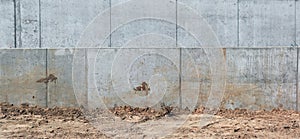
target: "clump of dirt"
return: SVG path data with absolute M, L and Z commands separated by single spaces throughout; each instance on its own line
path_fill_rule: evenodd
M 192 113 L 193 114 L 203 114 L 205 109 L 205 107 L 199 107 L 195 109 L 194 110 Z
M 150 120 L 157 120 L 169 114 L 170 114 L 173 109 L 173 107 L 167 106 L 162 106 L 160 110 L 157 110 L 152 108 L 146 107 L 148 108 L 142 108 L 127 106 L 117 106 L 109 110 L 113 113 L 113 114 L 119 117 L 123 120 L 138 122 L 144 122 Z

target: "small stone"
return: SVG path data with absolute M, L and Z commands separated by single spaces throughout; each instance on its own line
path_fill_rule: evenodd
M 291 127 L 287 125 L 286 125 L 282 127 L 285 129 L 289 129 Z
M 234 129 L 234 132 L 238 132 L 240 129 L 241 128 L 238 128 Z
M 22 103 L 21 106 L 24 107 L 29 107 L 29 103 Z
M 266 128 L 263 127 L 254 127 L 255 130 L 262 130 Z

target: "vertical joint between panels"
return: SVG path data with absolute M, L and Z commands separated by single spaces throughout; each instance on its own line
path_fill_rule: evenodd
M 42 30 L 42 27 L 41 22 L 42 24 L 41 17 L 41 0 L 39 0 L 39 9 L 38 7 L 39 14 L 39 18 L 38 16 L 39 20 L 39 48 L 42 48 L 42 37 L 41 36 L 43 35 L 41 34 L 42 32 L 41 28 Z
M 297 60 L 296 69 L 296 95 L 295 93 L 296 97 L 296 111 L 299 111 L 299 76 L 298 78 L 299 74 L 299 47 L 297 43 L 297 1 L 299 0 L 295 0 L 295 9 L 294 11 L 295 17 L 294 21 L 295 19 L 295 31 L 294 36 L 295 34 L 294 43 L 295 48 L 296 46 L 297 52 L 297 57 L 295 58 L 297 58 L 296 62 Z
M 109 0 L 109 6 L 110 10 L 109 8 L 110 16 L 110 20 L 109 18 L 110 22 L 109 20 L 110 24 L 109 22 L 110 26 L 109 28 L 110 28 L 109 42 L 109 47 L 112 47 L 112 34 L 111 36 L 112 30 L 112 26 L 111 28 L 112 24 L 112 9 L 111 11 L 112 7 L 112 2 L 111 1 L 113 0 Z
M 46 60 L 45 66 L 46 70 L 45 73 L 46 71 L 46 77 L 48 77 L 48 49 L 44 50 L 46 51 L 46 56 L 45 60 Z M 48 104 L 49 99 L 48 101 L 49 96 L 48 98 L 49 92 L 48 82 L 47 84 L 46 82 L 46 96 L 45 94 L 46 98 L 46 107 L 50 106 Z
M 179 48 L 179 108 L 182 109 L 182 48 Z M 175 33 L 176 49 L 178 46 L 178 0 L 176 0 L 175 7 L 175 16 L 176 28 Z
M 237 0 L 237 45 L 239 48 L 240 44 L 240 0 Z
M 21 17 L 21 7 L 20 0 L 14 0 L 14 19 L 15 31 L 14 29 L 15 37 L 14 35 L 15 41 L 15 48 L 22 48 L 22 32 Z
M 14 48 L 17 48 L 17 8 L 16 5 L 17 7 L 16 1 L 17 0 L 13 0 L 14 8 Z

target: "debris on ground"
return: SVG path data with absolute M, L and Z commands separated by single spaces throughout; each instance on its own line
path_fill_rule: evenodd
M 113 114 L 119 117 L 123 120 L 131 121 L 136 122 L 144 122 L 150 120 L 157 120 L 171 113 L 171 112 L 173 108 L 169 106 L 164 106 L 159 110 L 147 107 L 148 108 L 137 108 L 139 107 L 134 108 L 129 106 L 118 106 L 111 109 L 110 110 Z
M 120 120 L 138 125 L 138 127 L 149 131 L 156 127 L 152 127 L 147 124 L 150 121 L 163 124 L 171 121 L 175 123 L 177 118 L 186 115 L 186 122 L 177 127 L 176 128 L 174 133 L 165 137 L 166 138 L 300 138 L 300 113 L 292 110 L 274 109 L 269 111 L 263 110 L 252 111 L 244 109 L 236 109 L 232 110 L 228 109 L 220 109 L 216 111 L 214 115 L 207 115 L 208 109 L 201 107 L 197 108 L 190 114 L 185 113 L 181 115 L 178 113 L 174 114 L 174 108 L 172 107 L 162 105 L 161 109 L 145 108 L 137 108 L 126 106 L 117 106 L 110 110 L 112 116 L 120 117 Z M 92 119 L 87 120 L 86 114 L 80 108 L 71 108 L 59 107 L 49 108 L 34 106 L 24 103 L 19 106 L 15 106 L 8 103 L 0 103 L 0 138 L 96 138 L 109 138 L 96 128 L 93 123 Z M 105 116 L 99 119 L 107 118 L 107 116 L 101 114 L 96 116 Z M 166 130 L 162 125 L 161 128 L 162 131 Z M 112 127 L 112 130 L 118 130 L 118 128 Z M 96 110 L 96 112 L 101 113 L 100 109 Z M 115 125 L 117 127 L 119 127 L 123 125 Z M 174 115 L 169 117 L 168 115 Z

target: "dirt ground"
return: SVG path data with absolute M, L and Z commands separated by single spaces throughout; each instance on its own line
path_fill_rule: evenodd
M 300 138 L 300 117 L 298 112 L 276 109 L 269 111 L 250 111 L 241 109 L 231 110 L 220 109 L 215 115 L 202 114 L 206 108 L 198 108 L 190 114 L 183 112 L 174 112 L 173 108 L 169 107 L 164 107 L 160 110 L 156 110 L 149 108 L 133 108 L 124 106 L 111 109 L 111 115 L 104 118 L 114 117 L 115 123 L 108 126 L 103 123 L 103 118 L 94 114 L 102 111 L 96 110 L 89 115 L 77 108 L 43 108 L 35 106 L 28 106 L 26 103 L 21 106 L 13 106 L 10 104 L 0 103 L 0 138 L 111 138 L 109 137 L 118 138 L 196 138 Z M 116 131 L 126 128 L 126 123 L 130 123 L 132 130 L 128 130 L 121 132 Z M 166 129 L 170 125 L 177 125 L 170 129 Z M 155 134 L 154 131 L 160 131 L 159 134 Z M 182 124 L 177 121 L 184 121 Z M 109 127 L 104 129 L 99 127 Z M 99 121 L 101 124 L 94 122 Z M 201 118 L 203 122 L 201 124 Z

